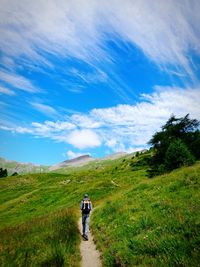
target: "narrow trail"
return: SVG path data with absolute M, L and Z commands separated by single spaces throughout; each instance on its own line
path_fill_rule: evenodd
M 89 240 L 87 241 L 81 239 L 80 249 L 81 255 L 81 267 L 102 267 L 101 261 L 100 258 L 100 254 L 98 250 L 97 250 L 93 240 L 93 237 L 91 233 L 89 233 Z M 78 225 L 80 233 L 81 235 L 82 227 L 82 222 L 81 217 L 78 222 Z

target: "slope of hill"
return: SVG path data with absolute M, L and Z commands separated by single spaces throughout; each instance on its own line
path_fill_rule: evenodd
M 81 168 L 73 168 L 65 170 L 65 174 L 54 173 L 26 175 L 16 177 L 2 178 L 0 182 L 1 207 L 0 228 L 1 241 L 0 252 L 1 266 L 10 266 L 9 258 L 14 266 L 78 266 L 80 258 L 78 250 L 79 239 L 76 222 L 79 216 L 79 202 L 82 198 L 83 194 L 87 192 L 90 196 L 96 208 L 92 216 L 92 230 L 95 236 L 98 247 L 102 252 L 104 266 L 198 266 L 200 259 L 199 233 L 200 225 L 200 195 L 199 191 L 200 175 L 200 163 L 174 171 L 172 173 L 151 179 L 147 178 L 145 160 L 149 155 L 145 154 L 138 157 L 128 157 L 92 163 Z
M 67 167 L 71 166 L 70 167 L 80 166 L 88 163 L 89 162 L 95 160 L 89 155 L 84 155 L 68 160 L 66 160 L 58 164 L 54 165 L 49 168 L 50 171 L 52 171 L 62 168 Z
M 48 169 L 51 171 L 54 171 L 63 169 L 71 167 L 81 167 L 90 163 L 91 163 L 94 165 L 96 162 L 98 166 L 99 165 L 101 161 L 112 160 L 113 160 L 124 157 L 128 155 L 126 152 L 119 152 L 117 153 L 111 154 L 105 157 L 101 158 L 94 158 L 89 155 L 84 155 L 68 160 L 66 160 L 62 162 L 52 166 Z M 86 168 L 88 167 L 87 165 Z
M 200 194 L 199 190 L 200 182 L 200 163 L 193 166 L 182 168 L 169 174 L 158 177 L 154 179 L 141 179 L 136 176 L 133 185 L 117 194 L 113 195 L 99 206 L 95 211 L 92 222 L 92 226 L 99 249 L 103 251 L 105 266 L 200 266 L 200 249 L 199 245 L 200 231 Z M 121 186 L 121 181 L 117 180 L 119 186 Z
M 123 157 L 129 154 L 125 153 L 127 152 L 119 152 L 109 155 L 102 159 L 102 160 L 111 159 L 113 160 L 118 158 Z
M 10 160 L 6 160 L 6 159 L 0 157 L 0 167 L 4 169 L 7 169 L 9 175 L 13 174 L 15 172 L 19 173 L 17 174 L 34 173 L 47 172 L 49 167 L 48 166 L 40 165 L 35 165 L 31 163 L 22 163 Z

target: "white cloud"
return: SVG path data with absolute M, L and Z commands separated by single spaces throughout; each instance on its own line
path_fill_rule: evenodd
M 12 96 L 15 95 L 15 92 L 3 86 L 0 86 L 0 94 L 4 94 Z
M 27 134 L 33 134 L 33 131 L 31 129 L 24 127 L 19 126 L 15 127 L 6 126 L 2 125 L 0 125 L 0 129 L 7 131 L 14 132 L 12 133 Z
M 94 66 L 93 65 L 94 69 L 93 72 L 82 72 L 75 68 L 72 68 L 70 71 L 74 77 L 75 75 L 76 79 L 78 76 L 78 78 L 86 83 L 104 82 L 106 82 L 108 81 L 108 75 L 106 73 L 99 69 Z
M 200 120 L 200 110 L 199 106 L 200 92 L 200 88 L 183 89 L 175 87 L 162 87 L 156 86 L 153 94 L 143 94 L 141 97 L 141 102 L 134 105 L 120 105 L 113 107 L 101 109 L 94 109 L 86 114 L 75 114 L 67 117 L 66 121 L 46 121 L 43 123 L 33 122 L 31 126 L 24 129 L 17 128 L 16 131 L 20 133 L 26 132 L 37 136 L 49 138 L 58 142 L 63 142 L 71 145 L 78 149 L 93 148 L 103 145 L 116 152 L 119 151 L 134 151 L 134 149 L 145 148 L 147 143 L 155 132 L 159 130 L 162 125 L 167 121 L 171 114 L 173 114 L 178 117 L 185 116 L 188 112 L 191 118 L 195 118 Z M 10 130 L 14 131 L 16 127 L 4 128 L 4 130 Z
M 22 76 L 15 73 L 9 73 L 4 71 L 0 71 L 0 80 L 4 82 L 15 88 L 31 93 L 37 92 L 40 90 L 33 85 L 31 81 L 30 81 L 26 78 Z
M 72 114 L 71 120 L 75 122 L 78 127 L 83 128 L 91 128 L 89 129 L 95 128 L 99 128 L 101 126 L 101 122 L 96 120 L 93 118 L 87 115 L 79 114 L 74 114 L 73 116 Z
M 83 129 L 81 130 L 76 130 L 72 132 L 71 132 L 67 138 L 69 144 L 73 145 L 75 147 L 80 149 L 97 147 L 101 145 L 101 142 L 99 137 L 94 131 L 87 129 Z
M 58 115 L 58 112 L 52 107 L 48 105 L 34 102 L 30 102 L 30 103 L 34 108 L 35 109 L 40 112 L 44 114 L 49 117 L 53 117 Z
M 127 154 L 128 153 L 138 152 L 143 150 L 147 148 L 148 147 L 145 146 L 141 147 L 131 147 L 127 149 L 126 150 Z
M 51 136 L 51 132 L 54 132 L 54 128 L 52 131 L 51 128 L 47 126 L 45 122 L 43 124 L 41 123 L 33 122 L 32 125 L 34 129 L 34 134 L 37 135 L 43 136 L 45 137 L 49 137 Z
M 105 145 L 111 148 L 114 148 L 115 147 L 117 143 L 116 139 L 108 139 L 105 144 L 107 144 Z
M 81 153 L 77 153 L 70 150 L 69 151 L 68 150 L 66 154 L 69 159 L 71 159 L 84 155 Z
M 23 134 L 28 133 L 26 134 L 31 134 L 34 132 L 30 129 L 25 127 L 19 127 L 21 126 L 17 127 L 13 130 L 17 133 L 19 133 Z
M 51 128 L 57 131 L 72 130 L 76 128 L 76 127 L 73 123 L 69 122 L 55 121 L 57 122 L 47 121 L 44 123 Z
M 56 122 L 50 121 L 45 121 L 44 123 L 32 122 L 32 124 L 31 124 L 34 129 L 35 134 L 47 136 L 45 137 L 52 137 L 53 139 L 60 140 L 64 141 L 66 134 L 66 132 L 68 132 L 71 130 L 75 129 L 76 127 L 73 123 L 69 122 L 65 122 L 57 121 Z M 56 136 L 53 138 L 54 134 Z M 58 134 L 59 132 L 59 136 Z M 64 140 L 63 138 L 64 136 Z
M 45 65 L 52 66 L 45 57 L 43 52 L 47 52 L 54 55 L 61 56 L 72 56 L 86 61 L 91 63 L 97 61 L 106 60 L 113 61 L 107 52 L 106 41 L 113 38 L 118 37 L 136 46 L 142 50 L 146 56 L 161 66 L 169 64 L 173 64 L 176 68 L 181 67 L 193 76 L 190 59 L 188 55 L 189 50 L 192 50 L 199 54 L 200 52 L 200 15 L 199 17 L 200 3 L 198 0 L 176 0 L 161 0 L 153 2 L 146 0 L 139 0 L 133 1 L 129 0 L 121 1 L 109 0 L 96 1 L 90 0 L 64 1 L 50 0 L 47 2 L 42 0 L 32 1 L 16 1 L 9 0 L 5 1 L 1 1 L 1 9 L 0 17 L 1 21 L 0 36 L 3 36 L 0 41 L 0 49 L 7 58 L 23 56 Z M 85 79 L 85 75 L 80 74 L 80 78 Z
M 142 49 L 145 54 L 154 61 L 159 64 L 164 64 L 168 63 L 183 66 L 190 73 L 190 63 L 187 57 L 187 53 L 191 47 L 199 53 L 200 46 L 199 44 L 200 32 L 197 28 L 200 22 L 200 17 L 198 11 L 200 7 L 200 1 L 175 1 L 171 0 L 167 1 L 162 0 L 154 2 L 146 0 L 148 1 L 123 1 L 123 8 L 118 4 L 113 6 L 110 19 L 114 29 L 117 29 L 117 32 L 126 39 L 135 44 Z

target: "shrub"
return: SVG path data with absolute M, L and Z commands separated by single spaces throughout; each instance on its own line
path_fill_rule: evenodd
M 10 176 L 17 176 L 18 174 L 19 173 L 15 172 Z
M 167 170 L 171 171 L 172 170 L 180 167 L 184 165 L 189 165 L 193 164 L 195 160 L 193 156 L 190 152 L 185 144 L 179 139 L 176 140 L 170 144 L 167 150 L 165 157 L 164 166 L 166 169 Z
M 7 177 L 8 173 L 7 175 L 7 169 L 0 168 L 0 178 Z

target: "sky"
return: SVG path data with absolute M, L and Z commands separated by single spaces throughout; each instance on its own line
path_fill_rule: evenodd
M 47 0 L 26 1 L 0 0 L 0 145 L 0 157 L 21 162 L 28 162 L 49 165 L 82 155 L 87 154 L 97 158 L 121 151 L 131 153 L 148 147 L 148 142 L 152 136 L 169 118 L 173 114 L 177 117 L 182 117 L 189 113 L 191 118 L 200 119 L 200 0 L 133 0 Z

